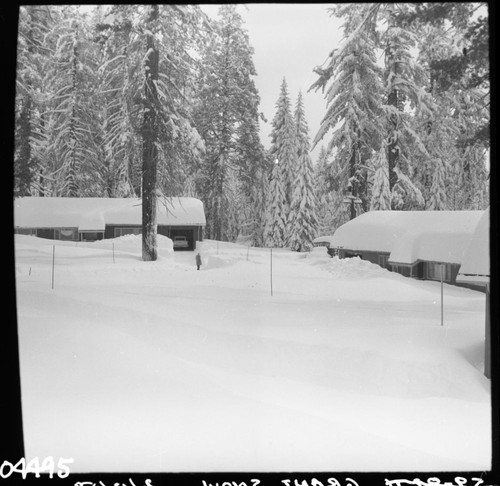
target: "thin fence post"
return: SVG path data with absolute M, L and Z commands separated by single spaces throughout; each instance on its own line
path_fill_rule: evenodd
M 271 292 L 271 296 L 273 296 L 273 279 L 272 258 L 272 246 L 270 249 L 270 282 Z
M 248 245 L 247 252 L 247 256 L 246 260 L 248 261 L 249 259 L 249 255 L 250 245 Z
M 112 249 L 113 259 L 113 263 L 115 263 L 115 255 L 114 242 L 112 242 Z
M 55 245 L 53 245 L 53 251 L 52 268 L 52 289 L 54 289 L 54 276 L 55 258 Z
M 441 326 L 445 325 L 444 324 L 444 319 L 443 300 L 443 279 L 444 269 L 444 265 L 441 265 Z

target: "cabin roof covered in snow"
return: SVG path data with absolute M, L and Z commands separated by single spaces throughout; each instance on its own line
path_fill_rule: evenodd
M 142 200 L 138 198 L 79 198 L 57 197 L 23 197 L 14 200 L 14 226 L 20 228 L 78 227 L 80 231 L 103 231 L 106 225 L 118 225 L 123 224 L 138 225 L 142 224 Z M 198 199 L 186 197 L 174 197 L 172 198 L 159 198 L 157 209 L 157 223 L 161 225 L 178 226 L 205 225 L 206 221 L 202 202 Z
M 469 241 L 457 278 L 457 282 L 468 283 L 488 284 L 490 279 L 490 262 L 489 239 L 489 209 L 487 209 L 479 221 L 473 234 Z
M 330 247 L 362 251 L 386 252 L 390 254 L 389 263 L 409 265 L 421 260 L 450 263 L 461 263 L 471 236 L 484 211 L 370 211 L 361 215 L 338 228 L 330 240 Z

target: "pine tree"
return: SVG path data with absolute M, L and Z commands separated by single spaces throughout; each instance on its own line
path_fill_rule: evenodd
M 294 251 L 311 251 L 313 244 L 313 239 L 317 236 L 318 222 L 316 211 L 316 199 L 313 184 L 313 172 L 312 161 L 309 152 L 309 143 L 308 128 L 305 116 L 302 95 L 299 91 L 294 117 L 296 129 L 297 167 L 296 176 L 293 185 L 293 192 L 290 210 L 288 237 L 288 245 Z
M 239 143 L 236 148 L 236 154 L 235 163 L 238 168 L 238 175 L 243 199 L 241 219 L 243 222 L 241 231 L 248 236 L 252 245 L 260 247 L 263 243 L 263 232 L 265 208 L 265 187 L 266 175 L 269 170 L 265 151 L 260 141 L 258 120 L 246 117 L 237 129 Z
M 431 196 L 428 209 L 433 210 L 447 210 L 446 191 L 445 181 L 446 179 L 446 173 L 444 161 L 441 159 L 437 159 L 434 164 L 435 168 L 435 172 L 433 178 L 431 189 Z
M 162 107 L 158 149 L 159 163 L 158 186 L 161 193 L 169 195 L 182 195 L 187 179 L 199 170 L 205 150 L 205 144 L 196 127 L 193 112 L 195 106 L 196 76 L 199 65 L 192 53 L 198 51 L 205 38 L 205 32 L 211 28 L 198 5 L 167 5 L 160 8 L 159 45 L 164 55 L 160 57 L 160 66 L 158 88 Z
M 424 89 L 425 77 L 423 68 L 411 54 L 417 43 L 417 35 L 404 27 L 401 17 L 407 10 L 414 7 L 405 5 L 400 9 L 395 9 L 392 4 L 386 4 L 382 11 L 388 26 L 382 37 L 385 57 L 384 83 L 387 100 L 384 110 L 387 127 L 387 157 L 389 169 L 389 186 L 393 195 L 392 199 L 393 209 L 405 207 L 409 209 L 414 208 L 412 204 L 419 204 L 423 200 L 419 189 L 411 181 L 412 164 L 408 156 L 410 142 L 417 149 L 421 150 L 424 155 L 428 156 L 427 150 L 420 140 L 420 136 L 412 127 L 412 118 L 406 106 L 409 105 L 414 110 L 419 110 L 426 107 L 426 103 L 432 104 Z
M 438 161 L 446 166 L 447 206 L 454 209 L 470 209 L 471 199 L 465 195 L 471 191 L 476 193 L 474 174 L 484 172 L 485 160 L 478 161 L 478 171 L 471 169 L 477 159 L 470 157 L 468 147 L 473 146 L 484 147 L 479 152 L 484 154 L 489 144 L 489 84 L 485 75 L 488 71 L 487 52 L 487 28 L 483 17 L 471 21 L 474 11 L 480 5 L 452 3 L 435 5 L 425 4 L 400 14 L 400 24 L 418 33 L 419 62 L 427 68 L 427 90 L 433 103 L 428 110 L 422 110 L 416 114 L 414 124 L 415 128 L 424 127 L 420 131 L 422 141 L 429 154 L 415 151 L 411 156 L 415 163 L 413 180 L 421 190 L 428 207 L 434 195 L 433 183 L 440 168 L 434 164 Z
M 223 5 L 219 11 L 220 19 L 216 22 L 213 34 L 207 42 L 202 55 L 202 68 L 198 82 L 198 92 L 199 100 L 195 115 L 196 125 L 206 145 L 206 154 L 201 170 L 201 178 L 198 182 L 198 191 L 204 201 L 207 220 L 206 231 L 210 238 L 219 240 L 225 238 L 228 222 L 227 217 L 230 211 L 230 202 L 228 198 L 228 172 L 238 164 L 238 155 L 244 151 L 241 145 L 238 129 L 243 123 L 247 126 L 256 122 L 259 99 L 253 79 L 256 73 L 252 58 L 253 50 L 250 45 L 247 32 L 243 27 L 243 21 L 235 5 Z
M 327 147 L 328 152 L 337 151 L 337 159 L 343 169 L 341 186 L 344 191 L 348 190 L 353 198 L 361 198 L 362 206 L 367 207 L 366 180 L 366 165 L 372 151 L 379 148 L 384 132 L 381 114 L 383 88 L 381 80 L 382 69 L 377 65 L 375 20 L 379 6 L 371 4 L 349 5 L 336 6 L 331 10 L 334 15 L 345 18 L 343 43 L 331 52 L 326 67 L 316 67 L 315 72 L 320 76 L 310 89 L 326 89 L 327 109 L 319 130 L 313 142 L 313 147 L 327 135 L 332 134 Z
M 18 88 L 16 118 L 16 143 L 15 158 L 16 170 L 14 176 L 14 196 L 25 196 L 30 194 L 33 176 L 34 166 L 31 147 L 33 100 L 32 90 L 33 86 L 32 73 L 34 61 L 34 51 L 37 43 L 33 25 L 35 13 L 31 7 L 20 8 L 20 33 L 18 45 L 18 71 L 17 76 Z
M 250 221 L 251 227 L 251 244 L 254 246 L 261 247 L 265 245 L 265 234 L 267 201 L 266 196 L 269 192 L 269 181 L 267 175 L 267 171 L 262 168 L 256 173 L 256 183 L 252 190 L 252 194 L 251 199 L 253 203 L 251 207 L 253 208 L 252 212 L 253 216 Z
M 57 187 L 57 194 L 72 197 L 96 195 L 90 182 L 87 178 L 93 172 L 97 156 L 97 148 L 92 134 L 95 120 L 91 102 L 95 88 L 94 74 L 89 67 L 89 58 L 92 47 L 88 41 L 87 25 L 75 12 L 67 11 L 68 17 L 64 25 L 61 37 L 60 49 L 56 54 L 55 62 L 59 65 L 59 69 L 54 73 L 55 79 L 56 103 L 53 110 L 55 122 L 54 131 L 55 137 L 53 142 L 58 156 L 61 170 L 63 177 L 61 186 Z
M 244 203 L 241 190 L 241 185 L 235 170 L 230 170 L 227 175 L 226 188 L 226 196 L 228 203 L 228 213 L 226 217 L 227 221 L 225 227 L 225 231 L 222 237 L 224 241 L 236 242 L 240 234 L 241 227 L 241 223 L 240 219 L 243 213 L 243 207 Z
M 318 161 L 316 165 L 316 173 L 315 177 L 316 181 L 318 207 L 319 235 L 332 235 L 338 227 L 349 220 L 349 209 L 344 200 L 344 194 L 342 184 L 345 178 L 336 158 L 330 161 L 328 152 L 322 147 L 319 154 Z
M 181 63 L 186 62 L 184 49 L 189 45 L 188 40 L 195 35 L 196 26 L 200 19 L 199 8 L 195 6 L 163 6 L 161 10 L 157 4 L 146 8 L 144 14 L 144 33 L 146 48 L 144 59 L 144 84 L 142 102 L 142 118 L 140 131 L 142 139 L 143 181 L 142 187 L 143 215 L 143 260 L 156 260 L 156 201 L 161 189 L 159 182 L 159 174 L 174 172 L 177 159 L 175 152 L 180 148 L 194 152 L 202 149 L 202 144 L 197 132 L 191 125 L 190 118 L 184 103 L 185 98 L 179 86 L 179 79 L 187 68 Z M 168 75 L 163 75 L 160 69 L 163 65 L 164 70 L 168 68 Z
M 458 209 L 485 210 L 489 205 L 489 174 L 488 174 L 485 161 L 487 156 L 484 146 L 480 143 L 473 146 L 466 147 L 463 151 L 459 160 L 458 169 L 459 174 L 448 183 L 447 188 L 450 184 L 457 184 L 459 188 L 458 205 Z M 466 163 L 470 167 L 466 170 L 462 169 Z
M 275 162 L 270 179 L 265 220 L 264 242 L 267 247 L 282 247 L 285 245 L 286 237 L 287 215 L 286 194 L 283 178 L 283 172 L 279 166 L 279 162 Z
M 345 192 L 342 184 L 345 179 L 345 168 L 340 165 L 339 160 L 335 157 L 332 162 L 331 166 L 329 167 L 330 177 L 332 182 L 329 195 L 329 199 L 331 200 L 330 207 L 332 208 L 331 223 L 332 227 L 335 229 L 352 219 L 350 207 L 345 201 Z
M 50 166 L 55 161 L 48 142 L 48 119 L 49 106 L 52 95 L 49 82 L 53 63 L 52 55 L 56 47 L 57 26 L 59 19 L 55 7 L 40 5 L 27 5 L 19 8 L 19 18 L 16 90 L 16 118 L 14 168 L 14 195 L 45 195 L 45 187 L 44 174 L 51 171 Z
M 330 175 L 331 161 L 323 144 L 319 152 L 317 161 L 314 167 L 314 182 L 317 204 L 318 228 L 318 234 L 323 235 L 332 235 L 335 229 L 333 222 L 333 198 L 331 192 L 332 181 L 330 180 L 331 174 Z
M 391 194 L 389 184 L 389 173 L 385 147 L 383 146 L 378 153 L 376 161 L 374 165 L 374 172 L 370 206 L 370 210 L 391 210 Z
M 293 185 L 295 177 L 297 165 L 296 131 L 291 109 L 286 79 L 284 78 L 281 86 L 280 95 L 276 104 L 276 112 L 272 122 L 270 155 L 277 161 L 277 166 L 280 170 L 285 193 L 284 206 L 285 213 L 289 213 L 293 195 Z M 285 224 L 288 225 L 288 217 L 286 217 Z M 287 239 L 287 234 L 284 238 Z
M 98 113 L 97 122 L 96 144 L 99 148 L 99 165 L 97 169 L 103 182 L 102 192 L 109 197 L 126 196 L 132 195 L 140 197 L 142 184 L 142 157 L 140 147 L 140 138 L 135 127 L 137 123 L 139 103 L 134 102 L 134 95 L 140 91 L 141 64 L 142 58 L 137 54 L 138 40 L 131 19 L 138 16 L 137 7 L 129 5 L 114 5 L 110 7 L 99 6 L 95 13 L 94 41 L 99 53 L 97 75 L 97 89 L 95 99 L 95 108 Z
M 83 39 L 76 39 L 76 28 L 80 19 L 73 8 L 67 7 L 60 10 L 55 7 L 43 6 L 27 6 L 20 9 L 20 37 L 18 59 L 19 65 L 16 104 L 22 108 L 16 129 L 16 150 L 15 181 L 21 174 L 24 181 L 24 194 L 32 193 L 42 195 L 59 194 L 68 192 L 68 182 L 74 181 L 75 172 L 72 168 L 76 144 L 86 137 L 83 131 L 76 135 L 75 126 L 82 117 L 79 111 L 82 107 L 76 89 L 83 89 L 83 79 L 79 61 L 83 59 L 81 51 L 84 42 L 77 43 Z M 70 93 L 75 86 L 75 93 Z

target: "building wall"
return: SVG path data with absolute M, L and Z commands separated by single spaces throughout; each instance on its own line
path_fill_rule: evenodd
M 45 239 L 68 240 L 72 240 L 76 241 L 86 239 L 91 240 L 102 239 L 102 237 L 108 239 L 130 234 L 141 234 L 142 230 L 142 225 L 106 225 L 104 232 L 97 232 L 87 233 L 78 231 L 78 228 L 15 228 L 13 232 L 17 234 L 32 235 Z M 195 250 L 197 241 L 203 241 L 203 226 L 174 226 L 158 225 L 158 234 L 166 236 L 170 238 L 177 235 L 185 235 L 190 245 L 189 250 Z M 73 231 L 71 236 L 65 236 L 69 229 Z
M 440 267 L 444 266 L 443 281 L 452 284 L 456 284 L 456 278 L 459 272 L 460 264 L 451 263 L 431 262 L 422 262 L 424 269 L 423 274 L 423 278 L 429 280 L 441 281 L 441 274 Z
M 190 246 L 189 249 L 194 250 L 196 246 L 196 241 L 203 241 L 203 227 L 199 226 L 176 226 L 158 225 L 157 230 L 158 234 L 171 238 L 175 236 L 182 235 L 186 236 Z M 142 225 L 106 225 L 104 237 L 107 238 L 115 238 L 118 234 L 118 236 L 126 234 L 141 234 L 142 230 Z
M 390 253 L 386 252 L 378 252 L 359 250 L 339 249 L 338 254 L 339 258 L 346 258 L 358 256 L 362 259 L 378 265 L 391 271 L 396 272 L 404 276 L 414 278 L 437 281 L 441 281 L 440 265 L 444 265 L 443 281 L 449 284 L 466 287 L 475 290 L 484 291 L 482 287 L 468 284 L 462 284 L 455 282 L 460 268 L 460 264 L 452 263 L 431 262 L 419 261 L 412 265 L 405 265 L 389 264 L 388 260 Z
M 42 238 L 51 239 L 55 239 L 55 230 L 52 228 L 38 228 L 36 231 L 36 236 Z
M 415 273 L 414 275 L 413 267 L 408 265 L 401 265 L 391 264 L 390 266 L 390 270 L 406 277 L 409 277 L 416 278 Z

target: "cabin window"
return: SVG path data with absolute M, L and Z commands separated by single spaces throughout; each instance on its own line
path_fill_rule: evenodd
M 32 236 L 36 236 L 37 233 L 35 228 L 15 228 L 15 234 L 27 235 Z
M 141 228 L 142 227 L 119 227 L 114 229 L 114 237 L 118 237 L 130 234 L 134 235 L 138 235 L 142 233 Z
M 74 241 L 78 240 L 78 232 L 76 228 L 57 228 L 59 229 L 55 229 L 54 239 L 58 240 L 69 241 Z
M 103 239 L 103 232 L 92 232 L 87 231 L 83 232 L 80 232 L 80 240 L 83 241 L 94 241 Z

